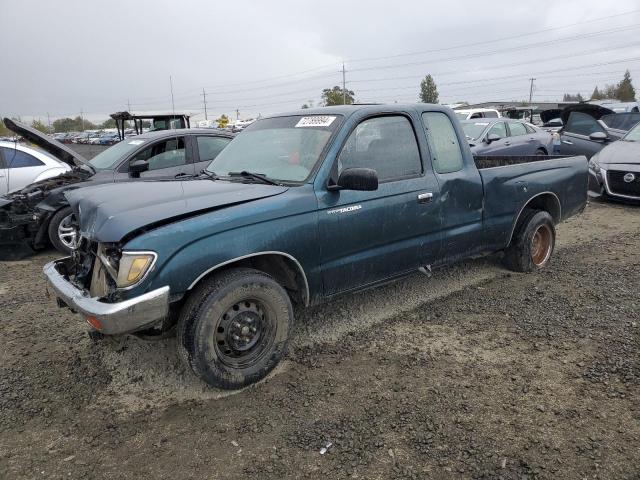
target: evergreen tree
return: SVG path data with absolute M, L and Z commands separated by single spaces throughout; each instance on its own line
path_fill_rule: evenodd
M 420 90 L 419 97 L 420 101 L 424 103 L 428 103 L 437 104 L 439 99 L 437 88 L 432 76 L 429 74 L 420 82 Z
M 635 101 L 635 90 L 633 86 L 629 70 L 626 70 L 623 78 L 618 84 L 616 90 L 616 98 L 624 102 L 630 102 Z

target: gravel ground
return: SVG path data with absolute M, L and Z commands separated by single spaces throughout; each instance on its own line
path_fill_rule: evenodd
M 52 252 L 0 263 L 0 478 L 153 478 L 272 479 L 295 478 L 425 479 L 430 478 L 537 479 L 640 479 L 640 296 L 640 208 L 594 203 L 582 215 L 558 227 L 559 243 L 550 268 L 536 275 L 512 274 L 503 269 L 497 257 L 464 263 L 426 277 L 420 275 L 300 313 L 287 360 L 263 382 L 239 392 L 223 392 L 207 388 L 186 373 L 175 357 L 173 341 L 146 343 L 132 337 L 91 344 L 82 321 L 45 297 L 41 266 L 56 255 Z

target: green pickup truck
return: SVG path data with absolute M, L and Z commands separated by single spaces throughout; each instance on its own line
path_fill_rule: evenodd
M 473 157 L 453 110 L 435 105 L 355 105 L 306 110 L 259 119 L 238 136 L 199 174 L 174 180 L 137 181 L 89 187 L 66 193 L 76 219 L 79 243 L 72 255 L 44 266 L 49 291 L 64 305 L 83 315 L 93 330 L 106 335 L 135 334 L 148 339 L 177 335 L 178 349 L 187 366 L 209 385 L 230 389 L 239 388 L 263 378 L 283 358 L 294 318 L 294 306 L 305 306 L 384 283 L 415 271 L 436 268 L 466 258 L 503 251 L 507 268 L 526 273 L 547 266 L 555 245 L 555 225 L 585 208 L 588 170 L 586 157 Z

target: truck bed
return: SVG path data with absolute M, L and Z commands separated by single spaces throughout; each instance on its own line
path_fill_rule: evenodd
M 479 156 L 474 158 L 482 180 L 484 193 L 484 220 L 487 231 L 488 239 L 501 239 L 500 244 L 505 245 L 509 242 L 514 226 L 513 222 L 527 202 L 539 195 L 553 195 L 559 204 L 558 216 L 554 220 L 559 222 L 581 211 L 586 204 L 588 167 L 586 157 L 582 156 Z

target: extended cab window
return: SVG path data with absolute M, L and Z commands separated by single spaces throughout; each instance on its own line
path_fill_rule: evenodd
M 564 129 L 564 131 L 581 135 L 588 136 L 595 132 L 606 132 L 595 119 L 590 115 L 579 112 L 571 112 L 567 124 Z
M 522 123 L 518 123 L 514 122 L 513 123 L 509 123 L 510 136 L 515 136 L 526 135 L 527 131 L 525 127 Z
M 33 167 L 42 166 L 44 163 L 31 155 L 19 150 L 15 149 L 4 149 L 4 154 L 8 169 L 9 168 L 18 168 Z
M 448 116 L 440 112 L 426 112 L 422 114 L 423 120 L 427 129 L 427 134 L 432 151 L 432 158 L 434 169 L 437 173 L 449 173 L 461 170 L 463 166 L 463 160 L 461 148 L 454 128 Z
M 197 142 L 200 161 L 210 161 L 216 158 L 221 151 L 227 146 L 231 139 L 223 137 L 203 136 L 197 136 Z
M 379 181 L 388 180 L 421 174 L 422 170 L 420 156 L 417 143 L 413 129 L 408 119 L 403 116 L 386 116 L 367 119 L 360 123 L 350 135 L 342 149 L 338 158 L 338 172 L 347 168 L 362 167 L 376 170 Z
M 174 137 L 154 144 L 138 153 L 131 161 L 143 160 L 149 162 L 149 171 L 179 166 L 186 164 L 185 145 L 184 137 Z

